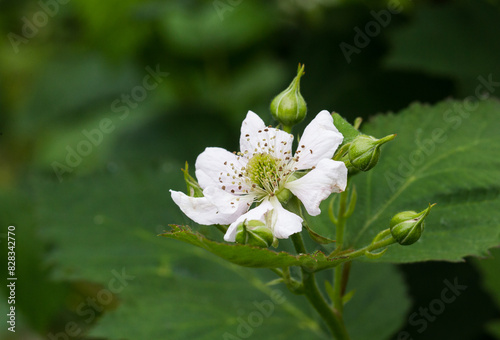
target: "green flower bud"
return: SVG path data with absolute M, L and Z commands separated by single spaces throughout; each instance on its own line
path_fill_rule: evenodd
M 252 245 L 253 246 L 264 247 L 266 248 L 277 243 L 277 240 L 272 233 L 272 231 L 262 222 L 258 220 L 254 220 L 246 221 L 246 220 L 239 225 L 238 225 L 235 239 L 237 243 Z
M 407 211 L 401 212 L 397 214 L 391 219 L 390 224 L 390 231 L 393 237 L 399 244 L 404 245 L 410 245 L 416 242 L 420 238 L 422 233 L 424 230 L 424 221 L 431 209 L 435 204 L 431 205 L 429 203 L 429 207 L 423 211 L 419 213 L 412 211 Z
M 377 163 L 379 159 L 380 153 L 380 146 L 385 143 L 395 138 L 396 134 L 392 134 L 380 139 L 377 139 L 371 136 L 365 135 L 359 135 L 352 141 L 348 152 L 349 156 L 349 160 L 352 166 L 357 169 L 363 171 L 367 171 L 373 168 Z
M 275 97 L 271 103 L 270 109 L 274 118 L 283 125 L 286 131 L 286 128 L 291 129 L 292 126 L 298 124 L 305 118 L 307 111 L 306 103 L 300 92 L 300 79 L 304 72 L 304 65 L 299 65 L 297 75 L 290 84 L 288 88 Z
M 338 150 L 337 151 L 333 159 L 339 161 L 344 162 L 344 163 L 348 170 L 348 175 L 351 176 L 356 174 L 360 172 L 360 170 L 354 167 L 351 163 L 349 159 L 349 148 L 351 144 L 352 143 L 347 143 Z

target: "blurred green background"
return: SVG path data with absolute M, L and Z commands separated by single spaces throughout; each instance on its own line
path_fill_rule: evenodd
M 64 237 L 72 238 L 72 228 L 85 228 L 86 204 L 102 207 L 103 214 L 88 217 L 95 224 L 104 223 L 108 205 L 134 223 L 144 222 L 152 236 L 181 217 L 168 199 L 171 182 L 178 189 L 183 189 L 181 168 L 187 160 L 193 167 L 196 157 L 206 146 L 218 146 L 236 151 L 240 124 L 249 109 L 259 114 L 265 121 L 272 123 L 268 107 L 271 99 L 289 84 L 299 62 L 306 64 L 301 89 L 309 109 L 309 120 L 322 109 L 338 111 L 350 121 L 359 116 L 367 119 L 380 112 L 399 111 L 415 101 L 434 103 L 450 97 L 461 99 L 473 94 L 480 76 L 500 81 L 500 1 L 357 1 L 326 0 L 236 1 L 44 0 L 40 1 L 2 0 L 0 6 L 0 232 L 4 238 L 9 224 L 17 227 L 18 322 L 16 334 L 5 334 L 5 321 L 0 332 L 5 339 L 47 339 L 48 332 L 59 333 L 71 319 L 85 329 L 92 328 L 99 318 L 85 324 L 74 311 L 80 300 L 100 290 L 98 282 L 110 280 L 109 270 L 94 280 L 92 264 L 84 253 L 72 260 L 86 269 L 73 277 L 59 261 L 64 256 Z M 426 305 L 441 292 L 444 280 L 459 276 L 472 292 L 450 307 L 422 334 L 417 333 L 414 326 L 407 324 L 399 330 L 410 330 L 414 339 L 495 339 L 484 325 L 500 316 L 499 308 L 490 297 L 474 261 L 459 263 L 423 263 L 397 266 L 404 273 L 413 310 Z M 114 253 L 106 248 L 110 235 L 95 235 L 87 252 L 120 259 L 124 265 L 147 258 L 143 253 Z M 127 178 L 123 183 L 134 182 L 135 189 L 127 192 L 126 184 L 106 186 L 108 176 Z M 166 252 L 182 248 L 176 241 L 160 239 Z M 144 202 L 136 206 L 126 205 L 124 197 L 132 193 Z M 119 308 L 119 302 L 109 304 L 98 316 Z M 119 241 L 127 226 L 123 225 L 111 235 Z M 57 223 L 66 224 L 66 231 L 49 229 Z M 159 191 L 158 199 L 140 194 L 144 192 Z M 71 224 L 75 216 L 82 216 L 82 226 Z M 138 319 L 147 318 L 148 311 L 137 310 Z M 465 314 L 469 321 L 466 325 L 458 324 Z M 159 178 L 154 184 L 143 178 Z M 172 177 L 167 181 L 161 180 L 161 174 Z M 398 13 L 388 11 L 397 4 Z

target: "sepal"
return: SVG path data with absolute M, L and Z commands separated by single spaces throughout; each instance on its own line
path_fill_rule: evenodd
M 193 197 L 203 197 L 203 191 L 198 183 L 196 179 L 189 174 L 189 169 L 187 161 L 185 164 L 185 169 L 181 169 L 181 170 L 184 174 L 184 178 L 186 183 L 188 196 Z
M 246 220 L 238 225 L 235 239 L 237 243 L 244 244 L 266 248 L 272 246 L 276 247 L 278 242 L 276 238 L 273 235 L 272 231 L 261 221 L 257 220 L 253 220 L 247 221 Z

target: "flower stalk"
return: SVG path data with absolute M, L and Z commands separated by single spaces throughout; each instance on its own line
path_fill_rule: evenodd
M 341 316 L 332 309 L 330 305 L 326 302 L 325 298 L 318 288 L 314 272 L 310 272 L 301 267 L 303 291 L 307 299 L 320 315 L 326 324 L 335 339 L 340 340 L 350 340 L 347 330 Z M 301 234 L 294 234 L 291 238 L 297 253 L 305 253 L 306 251 Z

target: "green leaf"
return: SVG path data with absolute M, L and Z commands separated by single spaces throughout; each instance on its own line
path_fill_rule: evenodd
M 391 143 L 383 147 L 379 163 L 372 171 L 352 177 L 358 192 L 357 208 L 347 223 L 345 244 L 357 248 L 367 245 L 382 230 L 388 227 L 390 219 L 400 211 L 424 209 L 429 203 L 437 203 L 426 220 L 425 230 L 420 240 L 411 246 L 392 245 L 384 256 L 376 261 L 407 262 L 434 260 L 459 261 L 469 255 L 484 256 L 488 249 L 500 244 L 500 157 L 500 137 L 498 133 L 497 114 L 500 110 L 500 102 L 493 100 L 479 101 L 476 105 L 471 102 L 446 101 L 433 106 L 414 104 L 398 114 L 379 115 L 364 126 L 364 133 L 376 136 L 382 136 L 397 132 L 397 138 Z M 309 224 L 315 231 L 327 236 L 334 235 L 335 230 L 326 213 L 309 219 Z M 327 211 L 327 200 L 322 205 L 322 211 Z
M 319 234 L 314 231 L 306 224 L 303 224 L 304 227 L 307 231 L 312 240 L 320 244 L 328 244 L 336 242 L 336 240 L 333 240 L 323 236 Z
M 387 339 L 403 325 L 406 319 L 406 315 L 410 308 L 410 301 L 406 293 L 402 276 L 394 265 L 388 264 L 370 264 L 357 262 L 352 264 L 350 279 L 347 286 L 348 292 L 343 296 L 344 310 L 344 316 L 349 334 L 353 340 L 364 340 Z M 325 289 L 331 300 L 333 296 L 333 288 L 329 282 L 325 280 Z
M 395 265 L 387 264 L 377 264 L 357 262 L 352 264 L 351 272 L 349 282 L 347 286 L 347 291 L 356 290 L 354 296 L 344 308 L 344 316 L 346 321 L 346 325 L 352 340 L 389 339 L 392 334 L 402 327 L 407 319 L 406 315 L 409 311 L 411 303 L 406 293 L 405 286 L 402 275 L 399 272 Z
M 331 116 L 333 117 L 335 127 L 341 132 L 344 137 L 343 141 L 341 145 L 342 146 L 350 142 L 356 138 L 356 137 L 362 133 L 356 129 L 340 115 L 341 114 L 335 113 Z
M 352 264 L 346 295 L 342 298 L 344 303 L 348 302 L 344 307 L 344 317 L 348 331 L 352 340 L 364 340 L 387 339 L 395 332 L 403 326 L 406 320 L 406 315 L 410 308 L 411 303 L 406 293 L 403 278 L 395 266 L 391 264 L 372 264 L 357 262 Z M 329 296 L 333 295 L 333 288 L 329 282 L 324 285 Z
M 193 231 L 188 226 L 181 226 L 171 225 L 173 230 L 160 235 L 170 238 L 176 239 L 191 244 L 209 251 L 214 254 L 228 261 L 241 266 L 259 268 L 276 268 L 294 266 L 301 266 L 311 271 L 316 271 L 336 266 L 339 263 L 346 260 L 346 258 L 328 259 L 324 253 L 319 251 L 309 254 L 292 255 L 286 252 L 276 252 L 269 249 L 240 244 L 230 244 L 217 242 L 210 240 L 201 234 Z
M 355 293 L 355 290 L 352 290 L 348 292 L 342 297 L 342 302 L 344 305 L 350 301 L 353 297 Z
M 334 301 L 335 297 L 335 294 L 334 289 L 330 281 L 326 280 L 325 279 L 324 285 L 325 283 L 325 289 L 327 294 L 330 299 L 330 301 Z

